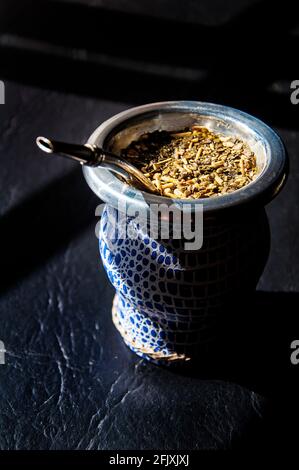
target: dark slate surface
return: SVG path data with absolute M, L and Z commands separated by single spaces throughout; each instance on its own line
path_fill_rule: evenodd
M 1 42 L 1 74 L 6 86 L 6 104 L 0 107 L 1 198 L 0 203 L 1 264 L 0 337 L 7 349 L 6 364 L 0 366 L 0 449 L 189 449 L 263 447 L 296 441 L 289 424 L 298 421 L 297 384 L 298 369 L 290 364 L 290 342 L 298 336 L 298 269 L 299 254 L 298 231 L 298 187 L 299 171 L 297 153 L 299 142 L 298 120 L 299 106 L 291 106 L 289 99 L 289 82 L 297 77 L 291 62 L 286 69 L 286 57 L 277 58 L 275 47 L 268 49 L 267 68 L 264 54 L 256 55 L 261 74 L 246 75 L 246 65 L 240 62 L 242 82 L 233 70 L 220 78 L 214 63 L 204 52 L 202 76 L 192 56 L 178 67 L 147 69 L 142 72 L 143 61 L 155 59 L 146 49 L 136 72 L 136 62 L 130 62 L 130 54 L 136 61 L 136 48 L 125 52 L 128 62 L 103 63 L 103 56 L 92 62 L 71 60 L 72 49 L 64 50 L 64 60 L 52 53 L 32 50 L 25 55 L 16 49 L 20 42 Z M 239 107 L 264 119 L 276 128 L 285 140 L 290 155 L 291 171 L 288 183 L 283 192 L 268 208 L 272 234 L 271 255 L 252 306 L 245 298 L 234 321 L 230 322 L 197 367 L 186 371 L 162 369 L 140 360 L 123 345 L 111 322 L 111 304 L 113 293 L 99 260 L 97 240 L 94 231 L 97 220 L 94 214 L 98 201 L 85 184 L 80 169 L 69 162 L 40 155 L 34 144 L 35 136 L 44 134 L 71 141 L 84 142 L 94 128 L 113 114 L 138 103 L 175 98 L 209 100 Z M 268 4 L 264 1 L 260 17 L 257 10 L 252 13 L 259 21 L 256 30 L 256 45 L 264 35 L 263 24 Z M 274 10 L 273 30 L 269 29 L 268 44 L 276 44 L 276 26 L 282 13 Z M 194 30 L 191 37 L 204 37 L 208 31 Z M 297 43 L 284 39 L 283 45 L 293 49 Z M 292 14 L 286 9 L 284 15 L 293 27 Z M 249 41 L 244 44 L 249 55 L 252 49 Z M 42 37 L 45 31 L 41 28 L 36 35 Z M 288 70 L 280 81 L 282 70 Z M 167 62 L 174 63 L 174 55 Z
M 99 260 L 97 241 L 94 232 L 96 221 L 94 210 L 98 202 L 86 185 L 79 170 L 70 163 L 41 156 L 33 144 L 36 134 L 47 134 L 71 140 L 84 141 L 92 129 L 105 118 L 125 108 L 122 104 L 100 101 L 26 87 L 9 82 L 6 86 L 6 105 L 1 107 L 1 152 L 3 165 L 1 175 L 2 196 L 1 201 L 1 258 L 4 262 L 4 277 L 1 284 L 0 336 L 7 348 L 6 365 L 0 366 L 0 445 L 2 449 L 175 449 L 224 448 L 263 442 L 267 437 L 273 417 L 279 416 L 280 400 L 275 393 L 273 369 L 283 378 L 288 369 L 288 333 L 293 311 L 285 309 L 283 322 L 279 311 L 273 313 L 273 306 L 282 305 L 290 294 L 260 294 L 257 301 L 259 309 L 258 314 L 249 318 L 244 307 L 240 305 L 240 321 L 231 337 L 226 331 L 222 340 L 199 365 L 197 371 L 170 371 L 145 363 L 126 349 L 112 325 L 110 314 L 113 293 Z M 266 290 L 296 291 L 296 266 L 290 259 L 298 254 L 298 246 L 293 243 L 294 233 L 288 223 L 289 217 L 298 217 L 289 201 L 296 203 L 296 174 L 295 170 L 285 191 L 269 208 L 273 237 L 272 256 L 260 285 Z M 292 151 L 296 144 L 296 133 L 285 133 Z

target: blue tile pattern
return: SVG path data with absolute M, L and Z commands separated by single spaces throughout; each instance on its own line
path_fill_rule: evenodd
M 113 321 L 128 346 L 139 355 L 148 359 L 161 362 L 173 359 L 185 360 L 193 356 L 197 347 L 212 338 L 215 321 L 224 311 L 237 291 L 245 287 L 254 289 L 264 266 L 267 256 L 268 225 L 264 211 L 254 217 L 254 223 L 250 218 L 240 223 L 238 218 L 234 223 L 214 220 L 206 222 L 204 226 L 204 244 L 201 250 L 185 252 L 184 247 L 184 240 L 169 240 L 165 241 L 151 239 L 146 226 L 141 227 L 131 218 L 126 219 L 126 224 L 130 226 L 131 239 L 118 236 L 118 232 L 114 233 L 114 228 L 119 218 L 119 212 L 107 204 L 102 216 L 99 240 L 101 257 L 109 279 L 116 291 L 113 312 Z M 260 257 L 256 260 L 252 253 Z

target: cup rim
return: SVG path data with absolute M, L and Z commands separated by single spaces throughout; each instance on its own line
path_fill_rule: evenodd
M 195 211 L 197 206 L 202 204 L 204 213 L 213 213 L 225 209 L 234 208 L 248 204 L 257 203 L 264 205 L 271 201 L 280 191 L 286 182 L 288 169 L 288 163 L 286 150 L 282 141 L 276 132 L 261 120 L 245 112 L 228 106 L 205 102 L 193 101 L 166 101 L 152 103 L 131 108 L 115 115 L 105 121 L 92 133 L 87 142 L 89 144 L 104 146 L 109 136 L 124 128 L 138 118 L 149 116 L 154 113 L 183 113 L 197 114 L 201 116 L 212 116 L 225 122 L 227 121 L 239 123 L 251 130 L 267 145 L 268 158 L 265 167 L 256 179 L 242 188 L 227 194 L 210 198 L 188 199 L 174 199 L 163 196 L 151 194 L 132 187 L 121 181 L 111 172 L 104 168 L 83 167 L 84 176 L 88 184 L 98 197 L 117 208 L 120 199 L 125 203 L 133 204 L 137 210 L 143 209 L 148 210 L 151 203 L 160 204 L 174 204 L 181 206 L 186 204 L 190 205 Z

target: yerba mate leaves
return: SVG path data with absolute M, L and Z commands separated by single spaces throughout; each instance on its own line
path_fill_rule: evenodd
M 158 189 L 161 195 L 181 199 L 191 198 L 196 199 L 223 195 L 241 188 L 255 179 L 257 172 L 256 157 L 247 144 L 235 136 L 226 136 L 212 132 L 204 127 L 195 125 L 191 128 L 179 132 L 169 133 L 165 131 L 156 131 L 152 133 L 142 135 L 138 141 L 133 141 L 127 148 L 122 151 L 122 156 L 130 161 L 144 173 Z

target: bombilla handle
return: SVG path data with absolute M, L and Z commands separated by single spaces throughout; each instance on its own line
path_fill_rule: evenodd
M 97 166 L 101 164 L 103 157 L 103 155 L 98 147 L 88 144 L 82 145 L 70 143 L 67 143 L 50 139 L 41 136 L 36 138 L 36 143 L 41 150 L 49 154 L 53 154 L 54 153 L 74 160 L 79 162 L 83 165 L 92 166 Z

